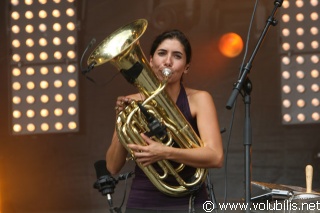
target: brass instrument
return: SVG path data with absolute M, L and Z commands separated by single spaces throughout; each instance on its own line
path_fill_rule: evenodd
M 167 76 L 161 83 L 157 78 L 151 68 L 147 59 L 142 51 L 139 43 L 139 39 L 146 30 L 148 22 L 144 19 L 139 19 L 118 29 L 100 43 L 90 55 L 87 62 L 89 66 L 97 66 L 109 62 L 119 70 L 129 83 L 133 84 L 145 98 L 143 102 L 132 101 L 123 111 L 118 114 L 116 121 L 116 130 L 120 141 L 130 154 L 132 152 L 126 144 L 136 143 L 142 145 L 146 145 L 146 143 L 139 134 L 143 132 L 150 132 L 150 128 L 142 111 L 143 108 L 150 115 L 158 120 L 166 128 L 166 135 L 161 137 L 151 137 L 155 140 L 167 146 L 172 146 L 175 141 L 181 148 L 189 149 L 203 146 L 202 142 L 189 124 L 175 104 L 164 90 L 167 80 L 170 76 L 170 71 L 166 70 L 163 74 Z M 168 195 L 177 197 L 189 194 L 198 188 L 205 180 L 208 169 L 196 168 L 192 181 L 183 180 L 179 173 L 184 169 L 185 165 L 181 163 L 178 167 L 174 168 L 168 160 L 164 160 L 156 162 L 162 169 L 162 173 L 157 172 L 153 165 L 145 167 L 137 163 L 154 185 L 162 192 Z M 170 175 L 174 176 L 178 184 L 172 185 L 166 183 L 166 178 Z

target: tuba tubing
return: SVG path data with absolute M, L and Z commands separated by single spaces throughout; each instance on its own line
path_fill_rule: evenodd
M 155 75 L 140 47 L 139 40 L 147 28 L 148 22 L 144 19 L 138 19 L 118 29 L 102 41 L 93 51 L 89 57 L 87 63 L 90 66 L 97 66 L 109 62 L 117 68 L 129 83 L 133 85 L 143 94 L 146 99 L 142 102 L 133 101 L 122 111 L 118 114 L 115 125 L 117 134 L 120 142 L 132 156 L 132 151 L 127 145 L 133 143 L 143 145 L 147 145 L 139 134 L 143 133 L 150 132 L 148 124 L 138 105 L 141 104 L 146 110 L 166 127 L 166 137 L 160 139 L 156 137 L 152 137 L 154 140 L 167 146 L 172 146 L 174 141 L 180 148 L 187 149 L 191 149 L 203 146 L 203 143 L 187 121 L 176 105 L 168 95 L 164 89 L 166 85 L 166 80 L 160 82 Z M 157 189 L 167 195 L 177 197 L 191 194 L 199 188 L 205 180 L 208 169 L 200 168 L 196 168 L 191 180 L 185 180 L 180 176 L 180 172 L 185 168 L 184 164 L 174 167 L 167 159 L 154 163 L 158 165 L 156 169 L 154 164 L 144 167 L 140 163 L 136 162 Z M 167 183 L 167 177 L 173 176 L 178 184 Z

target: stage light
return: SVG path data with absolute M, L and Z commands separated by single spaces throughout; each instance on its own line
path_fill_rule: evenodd
M 227 33 L 223 35 L 222 35 L 219 41 L 219 49 L 222 54 L 227 57 L 232 58 L 237 56 L 242 52 L 243 46 L 243 41 L 241 37 L 238 34 L 234 33 Z
M 56 133 L 75 132 L 79 131 L 78 75 L 77 71 L 78 57 L 76 44 L 77 38 L 77 20 L 76 9 L 74 0 L 63 1 L 57 0 L 50 1 L 44 0 L 32 1 L 34 0 L 10 0 L 10 8 L 9 33 L 11 48 L 11 61 L 10 66 L 11 74 L 10 78 L 11 96 L 11 115 L 12 135 L 29 134 Z
M 319 105 L 320 94 L 319 89 L 319 56 L 320 58 L 319 43 L 320 39 L 318 33 L 320 24 L 319 15 L 318 0 L 305 1 L 299 0 L 288 0 L 283 2 L 283 7 L 279 9 L 282 16 L 280 23 L 280 41 L 282 42 L 280 46 L 282 81 L 281 79 L 282 93 L 282 117 L 283 124 L 295 124 L 320 123 L 319 114 L 320 110 Z

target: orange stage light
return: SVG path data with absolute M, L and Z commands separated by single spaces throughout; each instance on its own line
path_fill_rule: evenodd
M 238 56 L 241 52 L 243 48 L 243 41 L 241 37 L 238 34 L 234 33 L 226 33 L 220 38 L 219 43 L 219 49 L 222 54 L 227 57 L 232 58 Z

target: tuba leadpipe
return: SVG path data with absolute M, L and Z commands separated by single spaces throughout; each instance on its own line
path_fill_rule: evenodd
M 158 137 L 152 136 L 152 139 L 167 146 L 172 146 L 174 142 L 181 148 L 186 149 L 190 149 L 203 146 L 203 143 L 194 131 L 179 109 L 166 92 L 165 88 L 167 80 L 170 76 L 170 71 L 163 74 L 168 76 L 161 83 L 154 73 L 140 47 L 139 40 L 147 28 L 148 22 L 144 19 L 138 19 L 122 27 L 115 31 L 101 42 L 93 51 L 89 57 L 87 63 L 90 66 L 97 66 L 109 62 L 117 68 L 128 82 L 136 87 L 145 97 L 145 101 L 133 101 L 120 112 L 116 119 L 116 130 L 119 140 L 128 152 L 132 154 L 132 150 L 126 145 L 133 144 L 147 145 L 140 135 L 142 133 L 149 133 L 150 131 L 144 112 L 156 118 L 165 127 L 166 131 L 165 137 Z M 183 196 L 192 193 L 200 187 L 205 180 L 208 169 L 200 168 L 196 168 L 192 180 L 184 180 L 179 174 L 185 167 L 184 163 L 174 167 L 167 159 L 154 163 L 159 165 L 161 169 L 160 173 L 155 169 L 154 164 L 144 167 L 140 163 L 136 162 L 157 189 L 163 193 L 174 197 Z M 167 183 L 166 180 L 169 176 L 173 176 L 176 180 L 178 184 L 174 185 Z

